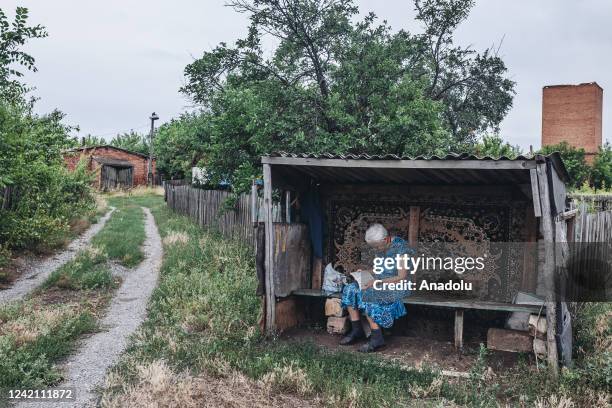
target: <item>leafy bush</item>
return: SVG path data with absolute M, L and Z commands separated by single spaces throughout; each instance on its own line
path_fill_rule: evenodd
M 94 208 L 94 200 L 91 185 L 91 177 L 82 162 L 73 173 L 65 168 L 62 158 L 62 150 L 72 145 L 73 141 L 68 135 L 70 128 L 62 124 L 63 114 L 56 112 L 43 116 L 32 114 L 31 107 L 0 101 L 0 150 L 6 153 L 0 157 L 0 192 L 4 192 L 5 204 L 0 207 L 0 245 L 7 248 L 33 248 L 42 246 L 49 247 L 62 243 L 69 229 L 69 223 L 71 219 L 90 213 Z
M 591 178 L 593 186 L 596 190 L 603 190 L 612 189 L 612 146 L 607 142 L 604 146 L 600 147 L 599 151 L 593 163 Z
M 540 150 L 540 154 L 549 154 L 555 152 L 559 152 L 562 158 L 571 180 L 570 183 L 572 187 L 579 188 L 589 179 L 590 173 L 590 169 L 585 160 L 585 150 L 581 148 L 576 148 L 570 145 L 566 142 L 562 142 L 558 144 L 545 146 Z

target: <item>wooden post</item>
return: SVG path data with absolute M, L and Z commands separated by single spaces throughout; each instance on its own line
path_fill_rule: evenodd
M 556 317 L 555 284 L 554 237 L 547 173 L 547 167 L 545 162 L 537 164 L 537 175 L 539 191 L 541 211 L 541 220 L 540 225 L 545 247 L 545 258 L 542 272 L 545 284 L 546 316 L 548 330 L 547 331 L 547 361 L 550 373 L 553 378 L 558 378 L 558 355 L 556 339 Z
M 416 248 L 418 240 L 419 226 L 420 210 L 420 206 L 410 206 L 409 225 L 409 232 L 408 230 L 409 238 L 409 244 L 411 247 Z
M 541 209 L 540 199 L 540 195 L 537 171 L 536 169 L 530 169 L 530 174 L 532 194 L 532 198 L 535 217 L 539 218 L 542 214 Z
M 457 309 L 455 312 L 455 319 L 454 336 L 454 340 L 455 346 L 457 350 L 463 350 L 463 333 L 464 309 Z
M 291 191 L 286 189 L 285 194 L 285 211 L 286 223 L 291 223 Z
M 266 317 L 265 324 L 266 332 L 271 333 L 276 330 L 275 313 L 276 303 L 274 289 L 274 267 L 273 263 L 274 249 L 274 233 L 272 213 L 272 180 L 271 165 L 263 164 L 264 186 L 264 202 L 265 224 L 266 241 L 265 248 L 265 286 L 266 292 L 265 296 L 266 310 Z
M 251 215 L 252 219 L 253 227 L 257 227 L 258 223 L 258 217 L 257 200 L 258 202 L 257 186 L 255 182 L 255 180 L 253 180 L 251 188 Z

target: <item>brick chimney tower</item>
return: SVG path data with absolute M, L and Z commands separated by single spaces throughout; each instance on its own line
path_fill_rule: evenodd
M 595 82 L 576 85 L 552 85 L 543 87 L 542 112 L 542 146 L 549 145 L 554 145 L 564 141 L 570 145 L 585 150 L 587 162 L 591 164 L 602 143 L 602 119 L 603 89 Z

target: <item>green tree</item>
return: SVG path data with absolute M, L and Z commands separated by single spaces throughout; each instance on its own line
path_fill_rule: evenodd
M 23 96 L 27 89 L 19 80 L 24 74 L 16 67 L 22 67 L 32 71 L 36 71 L 35 60 L 31 55 L 23 51 L 22 47 L 26 44 L 28 40 L 36 38 L 42 38 L 47 36 L 45 29 L 41 25 L 31 26 L 27 26 L 28 13 L 28 9 L 23 7 L 17 7 L 14 20 L 10 23 L 4 11 L 0 7 L 0 97 L 6 101 L 16 102 L 21 101 Z
M 571 146 L 566 142 L 561 142 L 561 143 L 554 145 L 543 146 L 539 153 L 544 154 L 549 154 L 555 152 L 559 152 L 571 179 L 570 186 L 576 188 L 580 188 L 589 179 L 590 169 L 586 162 L 584 149 Z
M 191 167 L 208 165 L 206 158 L 207 152 L 210 147 L 210 115 L 203 113 L 185 113 L 178 118 L 162 125 L 157 129 L 153 144 L 156 160 L 156 168 L 168 178 L 182 178 L 191 174 Z
M 34 58 L 21 50 L 27 39 L 45 37 L 46 33 L 41 26 L 30 27 L 26 25 L 27 9 L 18 7 L 14 22 L 10 25 L 4 12 L 0 9 L 0 267 L 8 262 L 9 249 L 26 247 L 32 250 L 41 245 L 48 247 L 64 242 L 71 220 L 89 214 L 94 205 L 90 175 L 82 164 L 73 172 L 68 172 L 64 165 L 61 151 L 77 143 L 68 135 L 74 128 L 63 123 L 64 114 L 56 110 L 44 115 L 33 114 L 35 99 L 26 100 L 27 87 L 19 81 L 23 74 L 14 68 L 22 66 L 35 72 Z M 4 277 L 0 269 L 0 281 Z
M 591 175 L 592 184 L 595 189 L 601 189 L 605 190 L 612 189 L 612 146 L 607 142 L 604 146 L 600 147 L 598 153 L 595 158 L 593 164 Z
M 132 151 L 144 154 L 149 154 L 149 146 L 148 137 L 142 134 L 136 132 L 132 130 L 132 131 L 117 135 L 110 141 L 110 145 Z
M 425 27 L 425 34 L 413 35 L 403 30 L 395 32 L 385 23 L 379 24 L 374 13 L 356 22 L 357 9 L 351 0 L 238 0 L 229 3 L 234 9 L 250 16 L 248 35 L 232 46 L 222 43 L 185 68 L 186 84 L 181 90 L 202 106 L 208 124 L 206 131 L 208 143 L 203 152 L 207 167 L 215 178 L 228 179 L 236 186 L 239 180 L 257 174 L 259 156 L 274 150 L 345 153 L 350 152 L 410 154 L 439 154 L 471 147 L 478 135 L 488 129 L 495 129 L 511 105 L 513 83 L 504 77 L 507 68 L 491 49 L 481 53 L 452 45 L 452 35 L 458 24 L 466 18 L 473 2 L 464 0 L 417 1 L 418 18 Z M 263 50 L 261 44 L 264 36 L 272 36 L 277 44 L 271 55 Z
M 474 153 L 479 156 L 488 156 L 496 158 L 504 157 L 515 158 L 523 153 L 519 145 L 513 146 L 506 142 L 498 135 L 484 135 L 480 142 L 475 145 L 474 149 Z
M 88 135 L 81 138 L 78 142 L 81 146 L 91 147 L 94 146 L 106 145 L 107 141 L 102 137 L 89 134 Z

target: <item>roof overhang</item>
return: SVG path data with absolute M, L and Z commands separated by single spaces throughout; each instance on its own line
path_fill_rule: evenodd
M 489 157 L 481 158 L 470 155 L 450 155 L 443 157 L 430 157 L 402 158 L 390 155 L 382 156 L 352 155 L 343 156 L 333 155 L 304 155 L 282 153 L 262 157 L 262 164 L 272 165 L 273 173 L 295 185 L 306 176 L 322 183 L 358 183 L 367 184 L 372 183 L 455 185 L 485 185 L 530 184 L 530 170 L 535 169 L 538 163 L 550 162 L 561 180 L 567 181 L 567 174 L 558 154 L 546 156 L 538 155 L 531 157 L 521 156 L 515 159 L 502 158 L 494 159 Z

